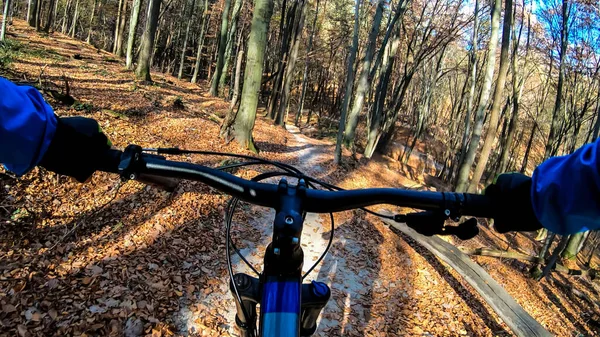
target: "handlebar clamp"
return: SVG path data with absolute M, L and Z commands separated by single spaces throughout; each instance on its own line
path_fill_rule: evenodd
M 122 180 L 135 180 L 138 176 L 141 168 L 143 167 L 144 163 L 142 159 L 142 147 L 135 145 L 129 145 L 123 152 L 119 165 L 118 170 Z

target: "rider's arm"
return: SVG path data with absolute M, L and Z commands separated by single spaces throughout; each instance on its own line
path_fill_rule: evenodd
M 48 149 L 56 131 L 57 125 L 57 120 L 51 107 L 46 103 L 41 95 L 35 88 L 26 86 L 18 86 L 5 79 L 0 77 L 0 163 L 4 164 L 7 169 L 19 175 L 23 175 L 39 163 Z
M 553 232 L 560 234 L 570 234 L 582 231 L 600 228 L 600 139 L 582 147 L 572 154 L 566 156 L 550 158 L 536 168 L 532 177 L 531 199 L 535 215 L 543 226 Z

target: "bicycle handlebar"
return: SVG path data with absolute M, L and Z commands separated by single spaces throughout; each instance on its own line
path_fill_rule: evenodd
M 246 180 L 222 171 L 201 165 L 167 160 L 164 157 L 141 153 L 141 147 L 131 145 L 124 152 L 117 150 L 110 150 L 101 161 L 103 165 L 98 170 L 113 173 L 118 173 L 128 179 L 143 180 L 143 177 L 150 176 L 193 180 L 202 182 L 220 191 L 252 204 L 278 209 L 280 201 L 277 184 L 262 183 Z M 430 211 L 444 211 L 449 218 L 457 218 L 463 215 L 491 218 L 495 212 L 490 198 L 483 195 L 448 192 L 414 191 L 395 188 L 371 188 L 367 189 L 332 191 L 309 189 L 303 190 L 303 208 L 305 212 L 320 213 L 337 212 L 380 204 L 388 204 L 403 207 L 407 207 Z

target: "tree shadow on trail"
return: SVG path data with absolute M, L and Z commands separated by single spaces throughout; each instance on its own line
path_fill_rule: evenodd
M 492 314 L 471 290 L 462 285 L 460 281 L 450 273 L 446 267 L 427 249 L 400 231 L 392 229 L 399 236 L 415 249 L 415 251 L 425 259 L 433 268 L 452 288 L 459 296 L 459 297 L 471 307 L 473 313 L 477 315 L 492 332 L 496 336 L 511 336 L 511 333 L 504 328 L 492 318 Z M 475 335 L 481 334 L 479 332 L 472 334 Z
M 572 323 L 579 333 L 584 333 L 587 331 L 586 327 L 581 324 L 567 309 L 562 302 L 564 301 L 554 293 L 547 285 L 542 283 L 540 286 L 544 293 L 554 306 L 556 306 L 569 322 Z
M 378 275 L 381 269 L 381 261 L 379 257 L 378 245 L 383 242 L 383 237 L 373 225 L 362 216 L 355 214 L 350 220 L 336 227 L 334 242 L 329 253 L 323 261 L 317 277 L 318 281 L 327 283 L 331 287 L 332 296 L 321 315 L 316 334 L 330 336 L 362 336 L 366 335 L 365 329 L 372 317 L 372 310 L 373 292 L 378 287 L 377 283 Z M 332 231 L 323 234 L 323 238 L 328 238 Z M 356 231 L 362 226 L 362 231 Z

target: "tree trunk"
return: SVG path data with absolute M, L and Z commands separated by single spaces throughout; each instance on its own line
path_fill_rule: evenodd
M 113 53 L 120 57 L 124 56 L 123 55 L 123 38 L 125 26 L 125 21 L 127 9 L 127 0 L 119 0 L 118 14 L 117 18 L 117 22 L 115 28 L 115 38 L 113 48 Z
M 192 83 L 197 83 L 198 76 L 199 72 L 202 55 L 202 50 L 204 46 L 204 41 L 205 33 L 210 23 L 210 16 L 208 13 L 208 0 L 205 0 L 204 3 L 203 15 L 201 25 L 201 31 L 198 38 L 198 43 L 197 41 L 198 46 L 192 79 L 191 80 Z
M 503 92 L 509 66 L 508 59 L 508 54 L 510 46 L 510 40 L 512 28 L 512 21 L 513 17 L 512 12 L 513 7 L 512 0 L 505 0 L 505 9 L 502 38 L 500 59 L 499 72 L 494 93 L 493 101 L 489 119 L 489 126 L 480 155 L 479 160 L 476 166 L 470 186 L 469 190 L 474 193 L 477 189 L 480 181 L 489 159 L 490 154 L 496 138 L 501 105 L 503 101 Z M 502 10 L 502 0 L 496 0 L 496 8 L 493 10 Z
M 133 63 L 135 39 L 139 20 L 139 16 L 142 4 L 142 0 L 134 0 L 130 19 L 129 28 L 129 32 L 127 41 L 126 62 L 126 69 L 133 69 Z
M 237 32 L 237 26 L 239 19 L 239 15 L 243 6 L 243 0 L 235 0 L 233 8 L 232 13 L 231 21 L 229 26 L 227 39 L 224 56 L 224 60 L 221 74 L 218 80 L 218 90 L 222 95 L 223 92 L 228 73 L 229 65 L 233 48 L 235 41 L 235 36 Z
M 399 18 L 403 17 L 408 1 L 402 0 L 398 4 L 394 18 L 388 26 L 386 33 L 386 37 L 392 36 L 392 42 L 384 47 L 379 53 L 375 63 L 372 67 L 377 67 L 377 64 L 383 60 L 382 68 L 383 70 L 376 88 L 374 104 L 370 114 L 367 138 L 367 143 L 365 147 L 364 154 L 366 158 L 371 158 L 378 144 L 381 134 L 381 126 L 383 121 L 384 109 L 389 84 L 396 58 L 396 54 L 400 43 L 400 31 L 403 25 L 398 25 L 397 30 L 394 26 Z
M 76 0 L 75 6 L 73 19 L 72 24 L 70 30 L 70 34 L 71 38 L 75 38 L 77 26 L 77 22 L 79 13 L 79 0 Z M 40 4 L 42 0 L 38 0 L 39 2 Z
M 233 133 L 238 143 L 243 147 L 249 149 L 254 152 L 258 151 L 253 141 L 252 132 L 254 126 L 263 70 L 269 25 L 273 11 L 273 0 L 255 0 L 251 29 L 248 40 L 248 54 L 246 64 L 240 107 L 233 126 Z
M 466 113 L 464 123 L 465 123 L 465 127 L 461 144 L 461 149 L 460 154 L 459 165 L 463 164 L 469 144 L 469 139 L 473 109 L 477 77 L 477 57 L 478 35 L 479 23 L 478 19 L 479 5 L 479 1 L 475 0 L 474 21 L 473 33 L 471 43 L 471 49 L 469 53 L 469 64 L 470 70 L 469 75 L 470 86 Z M 454 185 L 458 186 L 458 180 Z
M 151 81 L 150 69 L 151 67 L 151 60 L 154 48 L 154 43 L 158 22 L 158 17 L 160 10 L 161 0 L 149 0 L 146 24 L 146 26 L 142 37 L 141 48 L 138 58 L 136 72 L 136 78 L 139 80 Z
M 28 0 L 27 12 L 26 16 L 26 20 L 29 24 L 30 20 L 32 11 L 32 4 L 33 0 Z
M 242 65 L 244 53 L 243 46 L 241 46 L 238 52 L 236 65 L 235 72 L 235 78 L 234 82 L 233 95 L 231 100 L 230 109 L 233 109 L 237 103 L 239 95 L 240 82 L 241 76 Z
M 287 63 L 289 46 L 289 37 L 296 6 L 298 0 L 295 0 L 293 6 L 286 12 L 287 1 L 283 0 L 282 7 L 282 14 L 280 22 L 279 33 L 281 43 L 277 65 L 276 75 L 274 79 L 266 113 L 271 119 L 276 120 L 277 105 L 281 91 L 285 67 Z
M 30 2 L 28 10 L 28 23 L 31 27 L 35 27 L 38 20 L 38 2 L 43 1 L 41 0 L 30 0 Z
M 186 30 L 186 32 L 184 36 L 184 40 L 180 61 L 178 75 L 178 79 L 181 79 L 183 75 L 183 71 L 184 67 L 186 53 L 187 49 L 187 45 L 189 36 L 190 28 L 193 21 L 193 14 L 195 10 L 195 0 L 192 0 L 191 6 L 190 7 L 190 11 L 187 20 L 188 20 Z
M 71 0 L 67 0 L 65 4 L 65 8 L 64 9 L 62 23 L 61 32 L 62 34 L 66 34 L 67 33 L 68 21 L 68 16 L 69 8 L 71 4 Z M 32 0 L 37 3 L 37 1 L 43 1 L 41 0 Z M 36 25 L 34 23 L 30 25 L 32 26 Z
M 47 20 L 42 30 L 44 32 L 48 34 L 53 24 L 54 13 L 55 9 L 57 0 L 49 0 L 48 11 L 46 19 L 48 19 Z
M 368 77 L 371 71 L 371 66 L 374 56 L 375 45 L 380 28 L 380 24 L 382 19 L 383 14 L 384 0 L 378 0 L 376 3 L 376 10 L 371 29 L 368 39 L 364 57 L 362 63 L 362 68 L 358 78 L 357 86 L 353 104 L 348 116 L 348 120 L 345 127 L 344 140 L 344 145 L 348 148 L 353 148 L 356 128 L 358 123 L 359 115 L 362 110 L 366 96 L 368 96 L 372 78 Z
M 560 117 L 563 95 L 564 76 L 565 72 L 564 65 L 565 56 L 567 52 L 569 31 L 569 19 L 571 7 L 568 0 L 562 0 L 562 15 L 561 38 L 561 43 L 559 51 L 559 74 L 557 88 L 557 92 L 553 111 L 551 127 L 545 149 L 544 158 L 546 159 L 556 154 L 559 144 L 557 140 L 558 134 L 560 130 Z
M 312 23 L 311 31 L 309 39 L 308 47 L 306 52 L 305 61 L 305 66 L 303 74 L 302 86 L 299 104 L 298 105 L 298 109 L 296 113 L 295 120 L 295 125 L 299 127 L 299 121 L 302 113 L 306 91 L 308 70 L 309 62 L 308 63 L 309 55 L 312 50 L 314 37 L 319 10 L 319 6 L 320 0 L 316 0 L 315 16 Z
M 485 115 L 485 110 L 487 106 L 492 84 L 495 64 L 500 15 L 501 5 L 501 0 L 495 0 L 495 5 L 491 11 L 491 28 L 490 39 L 488 45 L 485 75 L 474 123 L 473 132 L 468 148 L 463 161 L 460 166 L 455 190 L 458 192 L 467 192 L 470 170 L 474 161 L 479 144 L 483 127 Z
M 93 5 L 92 11 L 90 16 L 88 34 L 86 39 L 86 43 L 90 44 L 91 40 L 92 33 L 93 29 L 93 23 L 96 9 L 97 1 L 98 0 L 94 0 Z
M 5 39 L 6 30 L 7 26 L 8 18 L 8 13 L 10 6 L 10 4 L 11 0 L 5 0 L 5 4 L 3 13 L 2 24 L 0 32 L 0 41 L 4 41 Z
M 540 267 L 541 262 L 545 261 L 548 251 L 550 247 L 556 236 L 556 233 L 550 233 L 544 238 L 544 243 L 539 252 L 538 257 L 540 263 L 537 263 L 531 268 L 530 273 L 532 277 L 537 280 L 541 279 L 543 273 Z M 543 229 L 537 234 L 542 234 L 542 232 L 548 233 L 548 230 Z
M 283 80 L 283 85 L 276 122 L 277 125 L 284 126 L 287 119 L 287 110 L 289 101 L 290 93 L 298 52 L 306 14 L 306 4 L 307 0 L 299 0 L 296 9 L 297 12 L 294 16 L 295 20 L 291 35 L 291 44 L 289 60 L 285 67 L 285 72 Z
M 569 238 L 565 248 L 561 253 L 561 257 L 567 259 L 574 259 L 577 255 L 579 252 L 581 246 L 581 242 L 582 242 L 587 232 L 581 232 L 571 235 Z
M 36 3 L 35 23 L 36 32 L 41 30 L 41 19 L 43 0 L 38 0 Z M 75 13 L 77 14 L 77 10 Z
M 218 87 L 221 74 L 223 70 L 225 52 L 227 41 L 227 36 L 229 20 L 229 15 L 231 4 L 231 0 L 224 0 L 224 8 L 222 13 L 220 33 L 218 42 L 219 46 L 218 45 L 217 61 L 215 70 L 214 75 L 211 82 L 210 92 L 209 92 L 211 96 L 218 96 Z
M 521 21 L 521 24 L 518 38 L 513 29 L 513 52 L 511 65 L 512 77 L 512 103 L 513 110 L 508 129 L 508 133 L 505 144 L 501 153 L 498 173 L 506 172 L 507 169 L 508 153 L 514 139 L 514 135 L 516 134 L 520 103 L 520 98 L 521 98 L 524 86 L 524 75 L 519 78 L 518 57 L 518 50 L 521 32 L 523 24 Z M 529 52 L 531 23 L 530 22 L 530 15 L 528 18 L 528 32 L 525 50 L 525 62 L 524 69 L 527 69 L 527 57 Z M 523 10 L 522 20 L 524 20 L 524 8 Z
M 544 267 L 541 278 L 537 279 L 539 280 L 549 275 L 550 271 L 553 270 L 560 254 L 565 248 L 570 239 L 570 235 L 566 235 L 568 236 L 562 236 L 561 239 L 556 247 L 553 252 L 546 266 Z
M 599 89 L 597 94 L 596 103 L 596 112 L 595 110 L 596 121 L 595 121 L 593 133 L 591 141 L 595 141 L 598 137 L 600 130 L 600 89 Z
M 348 108 L 350 97 L 352 94 L 354 79 L 354 64 L 358 47 L 359 29 L 359 21 L 361 0 L 356 0 L 355 11 L 355 21 L 353 35 L 353 42 L 349 53 L 346 78 L 346 88 L 341 110 L 341 114 L 334 156 L 334 161 L 337 165 L 341 163 L 341 150 L 343 137 L 343 133 L 345 126 L 346 115 Z

